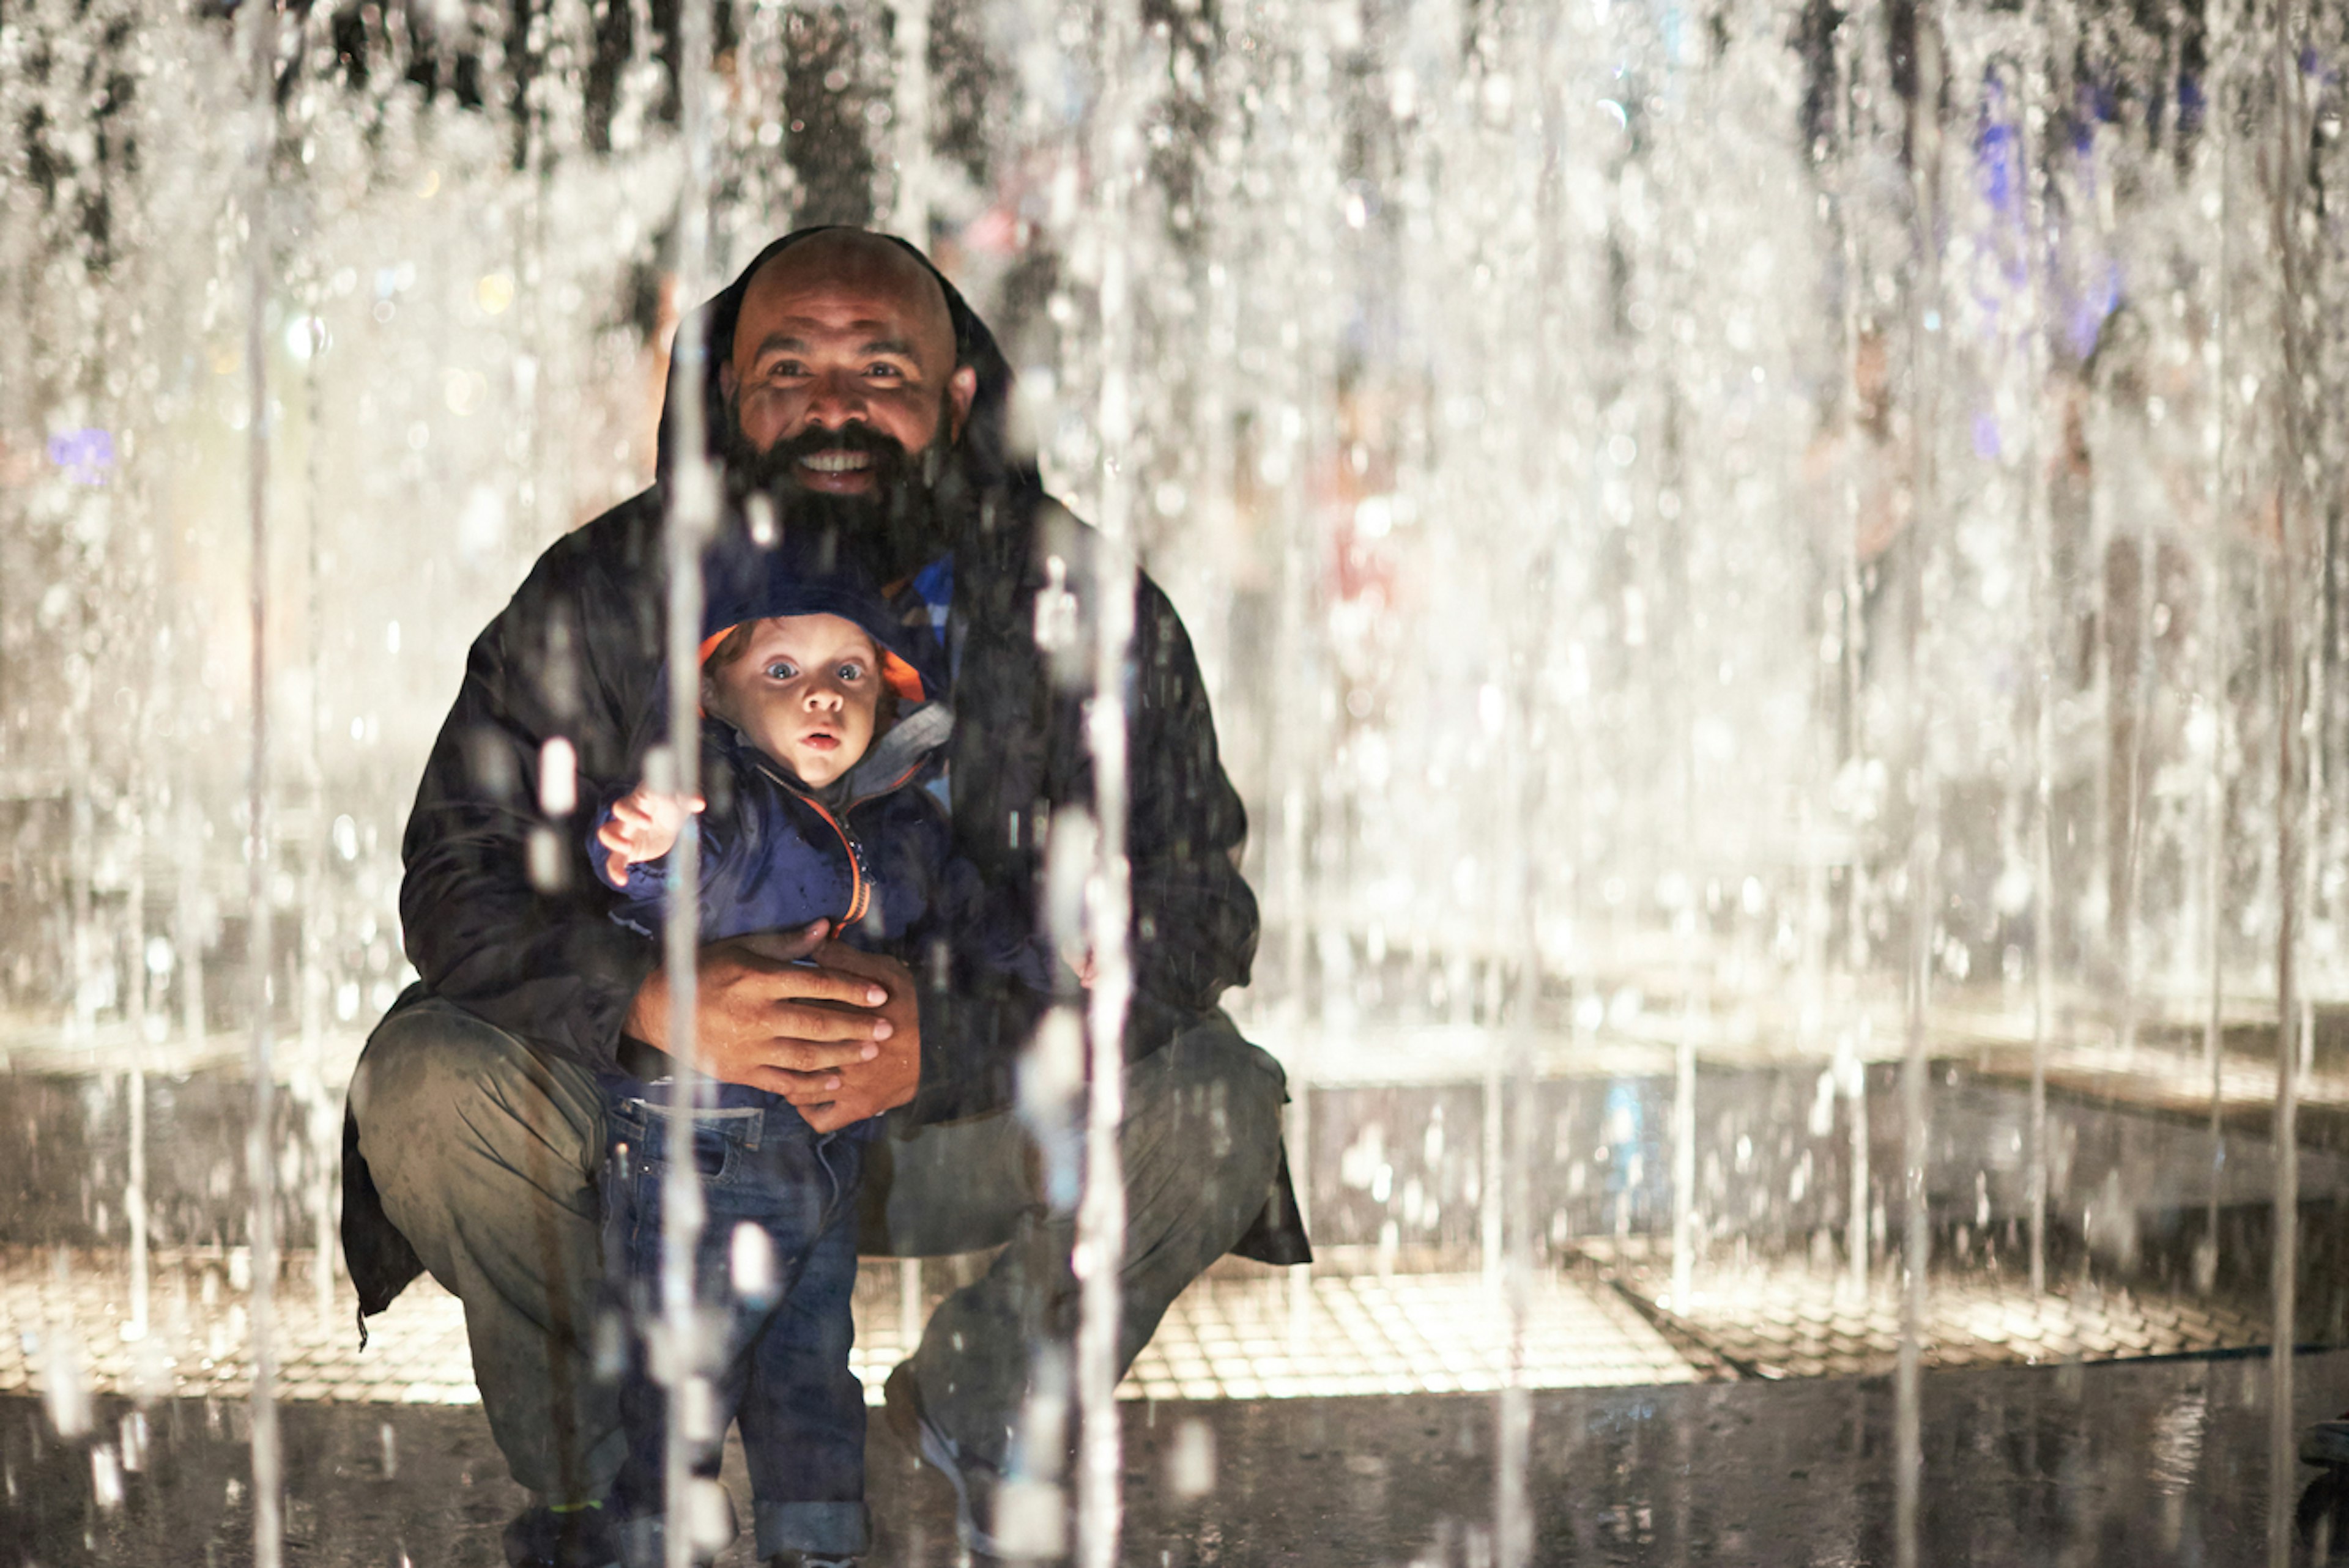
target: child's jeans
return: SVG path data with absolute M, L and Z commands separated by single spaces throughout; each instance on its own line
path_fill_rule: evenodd
M 781 1097 L 740 1085 L 706 1085 L 692 1150 L 707 1212 L 696 1253 L 696 1303 L 723 1311 L 723 1343 L 708 1346 L 698 1359 L 715 1397 L 715 1408 L 688 1444 L 695 1475 L 717 1477 L 726 1428 L 739 1417 L 754 1498 L 757 1554 L 860 1555 L 870 1548 L 870 1517 L 863 1498 L 866 1412 L 861 1382 L 849 1370 L 857 1227 L 854 1198 L 863 1158 L 862 1128 L 818 1135 Z M 627 1364 L 620 1399 L 628 1450 L 613 1495 L 629 1559 L 658 1562 L 670 1391 L 653 1377 L 647 1335 L 659 1332 L 662 1186 L 668 1161 L 667 1084 L 605 1075 L 608 1157 L 605 1173 L 605 1263 L 627 1325 Z M 755 1295 L 738 1288 L 730 1265 L 740 1225 L 760 1227 L 771 1243 L 771 1284 Z

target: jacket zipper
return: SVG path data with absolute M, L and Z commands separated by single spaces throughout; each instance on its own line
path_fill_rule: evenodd
M 861 921 L 869 910 L 872 891 L 864 874 L 862 846 L 840 818 L 836 818 L 816 797 L 792 786 L 761 756 L 756 765 L 761 773 L 812 809 L 832 828 L 842 843 L 851 873 L 851 888 L 848 911 L 834 923 L 834 932 Z
M 837 819 L 819 801 L 809 796 L 801 796 L 802 799 L 832 827 L 840 839 L 850 865 L 852 880 L 849 909 L 835 925 L 835 932 L 862 921 L 868 910 L 871 890 L 863 874 L 861 847 L 841 820 Z

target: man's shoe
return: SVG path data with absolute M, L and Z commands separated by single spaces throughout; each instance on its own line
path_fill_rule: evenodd
M 999 1471 L 989 1462 L 966 1453 L 926 1416 L 909 1362 L 900 1362 L 886 1377 L 884 1389 L 885 1419 L 901 1442 L 946 1478 L 956 1492 L 958 1538 L 967 1551 L 992 1557 L 1003 1555 L 988 1529 L 994 1524 L 995 1501 L 1003 1480 Z
M 504 1553 L 509 1568 L 615 1568 L 620 1559 L 616 1535 L 605 1510 L 599 1507 L 558 1511 L 542 1504 L 526 1509 L 508 1523 L 503 1533 Z
M 2334 1419 L 2314 1422 L 2302 1431 L 2298 1455 L 2302 1462 L 2322 1467 L 2349 1468 L 2349 1413 Z

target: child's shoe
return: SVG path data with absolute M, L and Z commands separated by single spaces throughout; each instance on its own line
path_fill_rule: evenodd
M 694 1482 L 693 1498 L 698 1507 L 692 1514 L 694 1546 L 689 1561 L 705 1568 L 740 1534 L 740 1522 L 730 1493 L 712 1480 L 700 1480 Z M 655 1513 L 617 1519 L 613 1529 L 618 1547 L 618 1568 L 662 1568 L 667 1560 L 667 1536 L 669 1522 L 666 1515 Z

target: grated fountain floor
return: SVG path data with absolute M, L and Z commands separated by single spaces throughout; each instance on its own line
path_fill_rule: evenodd
M 1503 1335 L 1492 1295 L 1475 1274 L 1278 1273 L 1221 1268 L 1185 1295 L 1123 1389 L 1127 1568 L 1464 1568 L 1493 1561 L 1495 1398 Z M 1646 1260 L 1614 1256 L 1621 1289 L 1593 1264 L 1546 1280 L 1530 1305 L 1525 1362 L 1533 1390 L 1528 1494 L 1541 1564 L 1890 1564 L 1895 1559 L 1889 1380 L 1864 1375 L 1889 1363 L 1889 1300 L 1836 1301 L 1833 1284 L 1790 1273 L 1710 1271 L 1686 1314 L 1634 1298 Z M 2256 1563 L 2265 1560 L 2267 1357 L 2153 1357 L 2241 1336 L 2244 1322 L 2149 1297 L 2028 1299 L 1986 1280 L 1941 1285 L 1924 1397 L 1920 1563 Z M 234 1256 L 181 1253 L 155 1260 L 147 1334 L 126 1338 L 126 1280 L 119 1253 L 0 1253 L 0 1568 L 241 1568 L 252 1559 L 241 1285 Z M 506 1476 L 471 1386 L 458 1304 L 426 1281 L 379 1319 L 363 1354 L 338 1288 L 322 1305 L 297 1262 L 282 1283 L 288 1554 L 297 1568 L 496 1568 L 500 1527 L 525 1500 Z M 954 1542 L 949 1496 L 874 1422 L 867 1485 L 883 1533 L 873 1568 L 972 1568 Z M 872 1389 L 898 1355 L 896 1265 L 879 1263 L 860 1282 L 861 1371 Z M 2349 1405 L 2349 1352 L 2299 1357 L 2298 1419 Z M 62 1352 L 84 1366 L 84 1435 L 60 1440 L 45 1387 Z M 2062 1355 L 2059 1366 L 1955 1367 L 1964 1358 L 2021 1360 Z M 725 1477 L 743 1508 L 749 1490 L 736 1444 Z M 930 1265 L 925 1298 L 953 1282 L 955 1266 Z M 739 1541 L 719 1568 L 755 1568 Z
M 1509 1321 L 1505 1305 L 1479 1274 L 1278 1272 L 1226 1264 L 1181 1296 L 1119 1390 L 1125 1399 L 1241 1399 L 1485 1392 L 1508 1376 Z M 1900 1315 L 1896 1282 L 1879 1275 L 1863 1288 L 1794 1259 L 1705 1269 L 1686 1301 L 1673 1298 L 1670 1263 L 1637 1240 L 1578 1242 L 1579 1269 L 1538 1277 L 1526 1303 L 1524 1380 L 1532 1388 L 1640 1386 L 1728 1379 L 1883 1375 L 1894 1366 Z M 233 1253 L 170 1253 L 152 1264 L 146 1331 L 135 1326 L 120 1254 L 0 1249 L 0 1393 L 43 1393 L 62 1366 L 91 1395 L 243 1398 L 250 1389 L 245 1280 Z M 2227 1304 L 2143 1291 L 2061 1285 L 2035 1298 L 2021 1280 L 1977 1273 L 1936 1278 L 1930 1295 L 1923 1361 L 1936 1367 L 2106 1360 L 2239 1350 L 2265 1343 L 2265 1324 Z M 426 1276 L 371 1324 L 362 1350 L 347 1287 L 338 1280 L 322 1299 L 297 1258 L 278 1291 L 281 1398 L 292 1403 L 477 1405 L 460 1304 Z M 857 1287 L 855 1369 L 876 1405 L 883 1378 L 907 1351 L 899 1264 L 867 1262 Z M 920 1288 L 925 1316 L 947 1284 L 935 1265 Z
M 1822 1272 L 1795 1258 L 1705 1269 L 1683 1299 L 1674 1295 L 1671 1263 L 1635 1238 L 1626 1245 L 1598 1239 L 1577 1243 L 1595 1276 L 1630 1298 L 1679 1346 L 1719 1357 L 1744 1377 L 1765 1378 L 1888 1375 L 1896 1365 L 1902 1306 L 1897 1279 L 1882 1273 L 1856 1287 L 1843 1271 Z M 1936 1368 L 2095 1361 L 2227 1352 L 2266 1344 L 2269 1324 L 2224 1303 L 2158 1293 L 2067 1284 L 2034 1296 L 2024 1280 L 1985 1273 L 1932 1277 L 1920 1346 L 1923 1365 Z
M 1211 1399 L 1475 1392 L 1500 1387 L 1507 1373 L 1509 1333 L 1506 1310 L 1480 1274 L 1294 1274 L 1238 1264 L 1200 1281 L 1178 1300 L 1119 1391 L 1126 1399 Z M 92 1394 L 243 1399 L 249 1391 L 247 1294 L 235 1255 L 194 1253 L 159 1258 L 150 1271 L 149 1318 L 143 1334 L 133 1325 L 128 1273 L 119 1253 L 0 1250 L 0 1393 L 44 1391 L 62 1363 Z M 348 1287 L 338 1280 L 322 1301 L 298 1259 L 277 1292 L 281 1397 L 291 1402 L 431 1405 L 477 1404 L 460 1304 L 426 1276 L 370 1323 L 367 1346 L 360 1348 Z M 1543 1278 L 1527 1301 L 1525 1382 L 1537 1388 L 1688 1382 L 1700 1371 L 1619 1296 L 1576 1280 Z M 852 1364 L 876 1405 L 883 1379 L 908 1348 L 902 1328 L 898 1264 L 867 1262 L 856 1295 L 858 1334 Z M 923 1312 L 938 1299 L 939 1271 L 932 1270 Z

